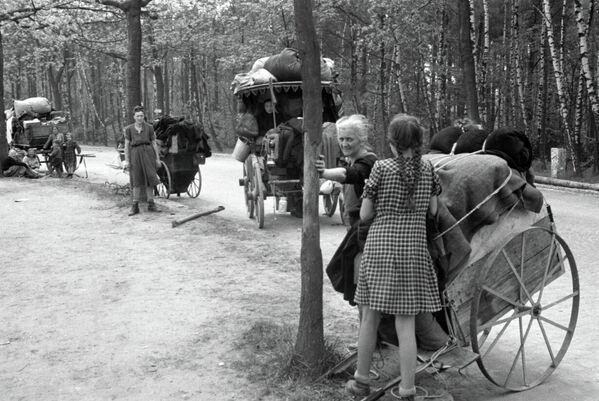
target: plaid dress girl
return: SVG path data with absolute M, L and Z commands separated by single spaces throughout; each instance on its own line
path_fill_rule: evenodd
M 410 158 L 397 157 L 376 162 L 364 189 L 363 197 L 371 199 L 375 206 L 376 214 L 368 234 L 359 272 L 358 286 L 355 297 L 357 303 L 385 313 L 396 315 L 415 315 L 421 312 L 433 312 L 441 308 L 435 271 L 427 247 L 426 224 L 426 216 L 431 196 L 438 195 L 441 191 L 439 179 L 430 162 L 420 161 L 420 170 L 416 180 L 409 180 L 416 175 Z

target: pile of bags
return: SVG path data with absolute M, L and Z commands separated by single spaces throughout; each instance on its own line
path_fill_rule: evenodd
M 153 123 L 153 126 L 160 149 L 161 157 L 169 153 L 190 152 L 201 154 L 205 157 L 211 157 L 211 149 L 208 143 L 208 136 L 201 125 L 185 121 L 183 117 L 175 117 L 165 116 Z
M 60 131 L 64 133 L 67 129 L 67 118 L 64 112 L 53 110 L 48 99 L 44 97 L 33 97 L 22 100 L 14 100 L 12 109 L 5 110 L 5 115 L 7 122 L 7 130 L 6 134 L 8 143 L 17 146 L 26 147 L 31 146 L 38 147 L 45 142 L 51 130 L 51 126 L 58 126 Z
M 284 81 L 298 81 L 302 80 L 301 71 L 301 61 L 298 50 L 290 48 L 285 48 L 278 54 L 261 58 L 255 61 L 250 71 L 245 73 L 236 74 L 230 88 L 234 91 L 250 86 L 271 82 Z M 334 61 L 328 58 L 321 58 L 321 81 L 331 81 L 336 78 L 337 74 L 334 69 Z

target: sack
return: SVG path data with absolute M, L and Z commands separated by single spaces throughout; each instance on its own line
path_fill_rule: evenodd
M 264 62 L 264 68 L 274 75 L 279 81 L 297 81 L 301 80 L 301 61 L 297 50 L 289 48 L 285 48 L 279 54 L 271 56 Z
M 253 79 L 249 73 L 240 73 L 235 75 L 234 79 L 231 84 L 230 88 L 234 91 L 248 86 L 252 86 L 254 82 Z
M 260 69 L 264 68 L 265 63 L 269 58 L 269 56 L 265 56 L 267 57 L 263 57 L 255 61 L 250 71 L 250 75 L 251 74 L 259 70 Z
M 238 119 L 235 128 L 235 134 L 239 136 L 246 137 L 254 137 L 258 136 L 258 124 L 255 117 L 250 113 L 243 113 Z
M 51 109 L 50 103 L 48 99 L 43 97 L 33 97 L 23 100 L 14 100 L 14 108 L 16 117 L 19 118 L 26 114 L 29 114 L 33 116 L 50 113 Z
M 272 80 L 272 82 L 277 81 L 276 77 L 267 70 L 263 68 L 261 68 L 250 74 L 254 84 L 261 84 L 268 83 Z
M 321 81 L 331 81 L 333 78 L 333 71 L 326 59 L 322 58 L 321 59 L 321 63 L 320 67 L 321 73 Z M 328 59 L 329 60 L 330 60 L 332 64 L 332 60 Z

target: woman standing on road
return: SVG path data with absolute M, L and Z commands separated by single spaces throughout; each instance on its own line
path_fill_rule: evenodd
M 132 189 L 132 206 L 128 216 L 139 214 L 139 203 L 144 192 L 148 205 L 148 211 L 153 212 L 160 212 L 154 201 L 154 187 L 159 184 L 159 179 L 157 173 L 157 169 L 160 165 L 159 153 L 156 143 L 156 139 L 154 131 L 151 125 L 147 124 L 144 120 L 144 110 L 142 106 L 136 106 L 134 109 L 134 123 L 126 127 L 124 132 L 125 142 L 125 157 L 124 168 L 130 167 L 130 182 Z
M 346 166 L 326 169 L 323 157 L 315 163 L 321 178 L 338 182 L 344 184 L 343 190 L 345 210 L 345 220 L 352 227 L 359 219 L 359 214 L 364 183 L 368 177 L 377 157 L 374 153 L 370 152 L 368 142 L 369 125 L 365 116 L 356 114 L 346 117 L 342 117 L 336 122 L 337 130 L 337 139 L 342 152 L 347 161 Z
M 359 336 L 357 369 L 353 379 L 347 383 L 346 388 L 350 393 L 363 396 L 369 393 L 369 374 L 372 355 L 376 346 L 377 332 L 382 313 L 395 315 L 395 325 L 399 341 L 402 380 L 399 389 L 401 400 L 414 400 L 416 391 L 414 384 L 416 356 L 415 315 L 425 312 L 434 312 L 441 308 L 436 275 L 427 246 L 426 227 L 427 210 L 434 216 L 437 211 L 437 196 L 441 190 L 439 179 L 430 163 L 421 161 L 423 129 L 416 117 L 401 114 L 394 117 L 389 126 L 387 137 L 394 157 L 376 162 L 364 189 L 360 218 L 364 221 L 373 221 L 368 234 L 361 263 L 355 300 L 363 310 Z

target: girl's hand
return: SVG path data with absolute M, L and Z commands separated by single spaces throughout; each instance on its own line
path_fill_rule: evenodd
M 125 160 L 125 162 L 124 160 L 122 164 L 123 168 L 123 169 L 127 169 L 129 166 L 129 162 Z
M 156 159 L 156 168 L 160 168 L 161 166 L 161 161 L 160 159 Z

